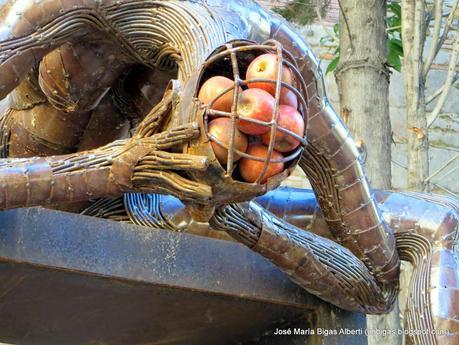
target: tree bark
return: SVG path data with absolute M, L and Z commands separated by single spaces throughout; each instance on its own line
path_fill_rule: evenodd
M 406 96 L 407 108 L 408 148 L 407 146 L 408 164 L 408 189 L 422 191 L 426 188 L 426 181 L 429 171 L 428 142 L 428 137 L 426 116 L 425 87 L 425 79 L 423 57 L 423 52 L 425 37 L 425 6 L 424 1 L 410 0 L 404 0 L 401 2 L 402 14 L 402 28 L 404 55 L 403 62 L 404 80 Z
M 364 159 L 366 172 L 372 188 L 391 189 L 391 138 L 392 134 L 389 113 L 389 103 L 388 99 L 390 74 L 387 67 L 387 47 L 385 26 L 386 11 L 385 0 L 340 0 L 340 62 L 335 72 L 340 98 L 340 109 L 341 115 L 352 133 L 359 147 Z M 398 329 L 401 324 L 397 305 L 393 312 L 384 316 L 367 316 L 367 329 Z M 395 335 L 384 336 L 370 335 L 367 342 L 371 345 L 381 344 L 394 345 L 402 345 L 402 337 Z
M 340 112 L 360 148 L 365 164 L 365 169 L 372 187 L 376 188 L 387 189 L 391 187 L 391 129 L 389 113 L 388 96 L 389 81 L 390 75 L 386 64 L 387 48 L 385 26 L 386 9 L 384 0 L 340 0 L 340 61 L 335 73 L 340 95 Z

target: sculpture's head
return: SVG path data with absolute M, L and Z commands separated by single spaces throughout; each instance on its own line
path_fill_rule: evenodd
M 200 129 L 200 137 L 183 147 L 183 152 L 208 157 L 211 162 L 208 170 L 192 173 L 192 179 L 205 183 L 212 187 L 212 205 L 249 200 L 279 186 L 282 181 L 292 172 L 298 161 L 306 141 L 305 131 L 307 123 L 307 105 L 305 99 L 305 84 L 297 68 L 294 58 L 276 41 L 268 41 L 260 45 L 242 39 L 228 43 L 215 50 L 204 63 L 201 69 L 190 78 L 179 92 L 180 96 L 170 126 L 174 126 L 196 121 Z M 205 84 L 211 77 L 219 76 L 226 82 Z M 251 64 L 259 56 L 258 62 Z

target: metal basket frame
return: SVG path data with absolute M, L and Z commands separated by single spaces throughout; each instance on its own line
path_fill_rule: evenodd
M 234 167 L 234 154 L 257 161 L 265 162 L 263 169 L 255 182 L 259 184 L 265 175 L 270 163 L 284 163 L 289 162 L 300 156 L 306 143 L 307 113 L 308 106 L 304 96 L 306 92 L 306 84 L 291 53 L 284 49 L 280 43 L 274 40 L 268 40 L 261 44 L 245 40 L 235 40 L 229 42 L 213 53 L 205 62 L 203 72 L 217 61 L 226 57 L 230 56 L 233 75 L 233 86 L 227 88 L 218 94 L 209 104 L 205 105 L 204 122 L 205 133 L 209 140 L 224 148 L 228 151 L 226 172 L 232 175 Z M 238 114 L 238 101 L 242 86 L 259 82 L 276 84 L 275 95 L 275 104 L 270 122 L 248 118 Z M 270 142 L 268 146 L 268 154 L 266 158 L 257 157 L 237 150 L 234 145 L 236 125 L 238 119 L 264 126 L 270 127 Z M 241 80 L 237 54 L 249 52 L 272 53 L 278 56 L 278 67 L 276 80 L 259 78 Z M 294 93 L 298 100 L 298 110 L 303 118 L 305 126 L 304 136 L 300 136 L 293 132 L 278 125 L 280 102 L 280 96 L 282 87 L 289 89 Z M 274 148 L 275 137 L 277 130 L 287 134 L 300 141 L 300 145 L 292 153 L 280 159 L 271 159 Z M 231 118 L 231 129 L 229 145 L 227 145 L 209 133 L 208 128 L 209 117 L 215 116 Z M 215 102 L 233 89 L 233 100 L 231 112 L 220 111 L 211 109 Z M 296 85 L 299 89 L 292 85 L 282 81 L 282 66 L 287 66 L 293 74 Z

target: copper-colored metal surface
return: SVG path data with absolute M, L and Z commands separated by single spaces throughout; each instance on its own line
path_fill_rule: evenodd
M 97 108 L 92 111 L 90 118 L 79 140 L 77 151 L 84 151 L 98 148 L 116 140 L 121 139 L 128 138 L 131 127 L 130 121 L 117 111 L 113 103 L 112 94 L 108 93 L 100 102 L 97 107 Z
M 201 226 L 214 214 L 211 223 L 270 259 L 304 287 L 329 301 L 349 309 L 377 313 L 389 311 L 396 295 L 399 269 L 396 239 L 400 256 L 416 265 L 415 282 L 407 316 L 407 327 L 411 330 L 437 330 L 444 326 L 455 331 L 457 323 L 456 288 L 434 289 L 430 301 L 427 297 L 428 280 L 435 276 L 451 278 L 449 263 L 457 261 L 455 248 L 433 255 L 429 238 L 437 236 L 441 247 L 453 236 L 457 244 L 457 230 L 451 230 L 451 224 L 424 232 L 400 231 L 391 219 L 384 219 L 374 198 L 360 162 L 357 148 L 347 129 L 329 104 L 324 91 L 322 74 L 314 56 L 305 42 L 288 24 L 251 1 L 236 0 L 178 1 L 105 0 L 94 2 L 85 0 L 33 2 L 18 0 L 4 4 L 0 11 L 0 99 L 13 92 L 12 102 L 2 121 L 2 154 L 33 155 L 50 155 L 50 147 L 58 153 L 71 153 L 80 148 L 91 148 L 104 141 L 91 140 L 91 135 L 102 127 L 85 112 L 91 110 L 104 119 L 107 114 L 99 101 L 112 85 L 112 105 L 119 111 L 117 123 L 123 123 L 123 116 L 134 128 L 132 137 L 89 151 L 45 158 L 11 159 L 0 161 L 1 208 L 85 200 L 100 197 L 121 197 L 124 192 L 153 192 L 174 195 L 185 201 L 190 224 Z M 284 63 L 294 70 L 297 84 L 291 88 L 300 98 L 301 108 L 307 124 L 306 134 L 307 142 L 299 163 L 312 184 L 323 218 L 309 227 L 332 240 L 324 239 L 316 234 L 302 232 L 252 203 L 236 206 L 226 204 L 250 200 L 278 186 L 295 166 L 295 156 L 287 170 L 262 184 L 241 182 L 232 177 L 232 159 L 225 170 L 215 159 L 206 130 L 206 117 L 216 113 L 202 106 L 195 96 L 207 69 L 212 68 L 222 54 L 229 54 L 236 98 L 240 81 L 238 54 L 261 50 L 277 52 L 280 64 Z M 152 85 L 148 78 L 129 91 L 115 86 L 130 78 L 121 72 L 134 64 L 154 71 L 164 69 L 177 76 L 169 84 L 162 99 L 145 115 L 149 103 L 141 101 L 153 92 L 142 89 L 142 85 Z M 78 57 L 61 53 L 67 49 L 81 50 L 81 56 L 94 56 L 97 61 L 93 66 L 104 68 L 103 78 L 93 85 L 84 77 L 95 70 L 82 65 L 82 80 L 68 80 L 69 75 L 78 76 Z M 414 343 L 425 344 L 453 343 L 457 333 L 443 338 L 421 334 L 410 338 Z M 36 128 L 28 126 L 42 113 L 56 111 L 53 105 L 61 109 L 50 129 L 40 120 Z M 169 221 L 158 213 L 143 221 L 146 225 L 167 225 Z M 141 211 L 131 212 L 136 203 L 128 198 L 125 202 L 130 220 L 145 216 Z M 455 204 L 433 198 L 425 202 L 430 205 L 441 204 L 451 212 L 457 212 Z M 117 209 L 119 202 L 100 201 L 100 205 L 85 212 L 92 214 L 105 207 Z M 28 75 L 34 75 L 39 61 L 40 82 L 22 80 Z M 235 105 L 228 115 L 234 123 L 238 115 Z M 107 215 L 126 221 L 125 215 L 107 211 Z M 106 138 L 127 135 L 107 130 Z M 16 116 L 13 102 L 25 104 Z M 319 213 L 310 208 L 305 210 L 306 218 Z M 413 217 L 418 223 L 425 213 L 414 212 Z M 106 66 L 105 62 L 114 58 L 118 65 Z M 278 96 L 281 85 L 279 74 L 276 83 Z M 408 230 L 411 219 L 400 227 Z M 271 129 L 275 133 L 277 124 L 272 120 Z M 443 300 L 449 301 L 452 307 L 444 307 Z M 75 114 L 84 116 L 84 125 Z M 66 121 L 77 126 L 66 128 Z M 320 256 L 323 251 L 331 254 L 327 257 Z M 286 212 L 289 218 L 297 213 Z M 47 69 L 48 64 L 59 67 Z
M 127 67 L 126 59 L 115 45 L 97 38 L 86 37 L 84 42 L 72 44 L 68 43 L 61 46 L 44 57 L 39 66 L 39 84 L 43 92 L 52 106 L 65 112 L 76 113 L 86 112 L 92 110 L 99 105 L 100 101 L 113 84 Z
M 405 324 L 408 329 L 427 329 L 431 332 L 417 336 L 409 337 L 409 344 L 421 343 L 420 338 L 427 344 L 433 343 L 449 345 L 453 345 L 459 343 L 459 201 L 455 198 L 444 196 L 402 192 L 403 193 L 382 193 L 376 197 L 384 201 L 381 208 L 387 220 L 396 232 L 397 244 L 401 258 L 412 263 L 418 269 L 413 274 L 411 282 L 411 291 L 417 291 L 421 293 L 412 293 L 408 298 Z M 434 330 L 442 330 L 444 333 L 434 333 Z M 444 330 L 448 330 L 449 334 L 445 334 Z
M 33 70 L 10 95 L 9 106 L 4 115 L 2 128 L 4 147 L 3 157 L 20 157 L 43 156 L 69 153 L 73 152 L 89 119 L 90 114 L 86 112 L 75 114 L 70 118 L 60 110 L 50 106 L 38 83 L 38 70 Z
M 367 313 L 384 313 L 389 311 L 396 296 L 396 290 L 385 291 L 380 288 L 365 265 L 349 251 L 333 241 L 322 238 L 310 232 L 303 231 L 283 221 L 256 204 L 229 206 L 218 209 L 210 224 L 213 228 L 224 229 L 257 252 L 264 256 L 280 267 L 296 282 L 310 292 L 323 299 L 345 309 Z
M 278 186 L 293 169 L 301 152 L 300 148 L 282 160 L 290 163 L 285 171 L 271 178 L 264 184 L 258 183 L 252 184 L 232 179 L 232 161 L 225 171 L 215 158 L 204 128 L 207 124 L 205 115 L 213 112 L 202 107 L 195 97 L 201 76 L 216 61 L 231 55 L 235 83 L 248 84 L 240 78 L 237 54 L 249 54 L 273 51 L 279 55 L 278 63 L 287 65 L 295 76 L 297 88 L 287 85 L 299 98 L 302 112 L 306 112 L 306 104 L 303 96 L 306 92 L 302 77 L 295 67 L 296 61 L 273 40 L 262 45 L 239 41 L 225 45 L 230 38 L 249 39 L 255 35 L 236 30 L 227 31 L 216 18 L 221 14 L 213 9 L 202 4 L 185 2 L 125 1 L 122 6 L 110 3 L 94 8 L 85 3 L 73 6 L 72 10 L 60 9 L 59 15 L 43 28 L 40 41 L 48 44 L 40 69 L 40 84 L 50 103 L 68 112 L 92 109 L 94 97 L 100 95 L 83 79 L 86 72 L 72 83 L 72 73 L 83 58 L 96 52 L 86 53 L 85 49 L 101 50 L 104 54 L 115 42 L 120 48 L 120 67 L 112 68 L 105 79 L 110 80 L 125 65 L 140 63 L 152 67 L 177 68 L 177 81 L 170 86 L 172 97 L 163 99 L 156 107 L 161 114 L 156 113 L 146 117 L 142 122 L 147 123 L 153 118 L 152 128 L 147 131 L 137 129 L 134 138 L 147 137 L 157 132 L 198 124 L 202 134 L 194 140 L 185 139 L 182 147 L 171 148 L 171 151 L 181 151 L 187 154 L 209 157 L 207 169 L 196 168 L 189 171 L 192 181 L 172 172 L 165 176 L 163 172 L 146 171 L 159 167 L 149 167 L 143 157 L 147 152 L 130 144 L 131 153 L 125 153 L 125 157 L 129 157 L 129 163 L 122 163 L 123 170 L 116 161 L 113 168 L 113 182 L 138 191 L 154 188 L 157 192 L 169 192 L 205 205 L 210 202 L 214 205 L 248 200 Z M 0 47 L 4 53 L 2 69 L 15 64 L 18 55 L 23 55 L 24 39 L 30 42 L 25 51 L 35 54 L 36 32 L 25 30 L 26 36 L 19 38 L 16 31 L 12 32 L 10 39 L 3 42 Z M 92 47 L 89 43 L 79 44 L 78 40 L 81 34 L 90 39 L 94 36 L 94 32 L 106 34 L 108 41 L 102 49 L 99 41 Z M 62 36 L 67 27 L 64 21 L 66 16 L 74 18 L 75 22 L 71 37 L 76 42 L 69 46 Z M 160 19 L 146 30 L 142 16 L 132 16 L 136 13 Z M 276 106 L 270 126 L 272 133 L 276 131 L 278 110 Z M 197 213 L 204 220 L 210 217 L 212 210 L 201 208 Z M 267 168 L 274 145 L 273 135 L 267 161 L 259 181 Z M 164 29 L 164 23 L 177 26 L 179 32 Z M 96 67 L 106 61 L 105 56 L 94 55 L 97 59 Z M 75 88 L 87 96 L 75 101 Z M 275 81 L 277 86 L 277 106 L 282 83 Z M 13 26 L 22 28 L 23 18 L 16 17 L 18 21 Z M 25 19 L 33 8 L 22 8 Z M 234 123 L 238 115 L 235 108 L 231 115 Z M 52 51 L 54 47 L 64 43 L 64 48 Z M 106 83 L 101 80 L 98 84 L 103 91 Z M 180 169 L 179 162 L 171 158 L 176 165 L 175 169 Z M 209 13 L 215 14 L 215 19 L 208 19 Z M 223 47 L 213 55 L 208 57 L 218 47 Z M 230 159 L 235 150 L 228 150 Z M 130 26 L 123 24 L 129 18 Z M 9 84 L 5 81 L 3 86 L 7 89 Z M 94 21 L 87 27 L 89 18 Z M 41 20 L 51 20 L 52 15 Z M 188 186 L 194 187 L 190 194 Z M 79 52 L 72 55 L 68 51 Z M 34 57 L 40 59 L 40 53 Z M 297 138 L 304 143 L 304 138 Z M 50 132 L 66 132 L 54 130 Z

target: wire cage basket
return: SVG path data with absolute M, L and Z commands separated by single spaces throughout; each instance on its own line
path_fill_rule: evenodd
M 224 203 L 246 201 L 277 187 L 289 176 L 296 166 L 306 143 L 307 114 L 306 87 L 293 56 L 276 41 L 270 40 L 260 44 L 245 40 L 233 40 L 218 48 L 206 59 L 198 73 L 192 77 L 193 83 L 184 89 L 185 99 L 190 95 L 192 99 L 188 102 L 181 102 L 178 120 L 182 122 L 196 122 L 200 129 L 200 137 L 189 143 L 183 150 L 189 154 L 211 157 L 211 163 L 205 171 L 194 171 L 190 173 L 195 181 L 201 181 L 212 187 L 212 206 Z M 266 83 L 274 85 L 271 97 L 273 104 L 268 118 L 263 121 L 243 115 L 238 107 L 238 101 L 244 91 L 250 90 L 253 83 Z M 259 144 L 265 150 L 263 157 L 240 149 L 235 144 L 239 120 L 251 124 L 266 127 L 270 135 L 269 142 L 261 143 L 261 136 L 246 134 L 248 146 Z M 300 133 L 279 125 L 279 117 L 281 105 L 281 92 L 284 88 L 296 96 L 297 104 L 296 111 L 303 128 Z M 248 66 L 257 58 L 265 54 L 272 54 L 276 55 L 277 71 L 277 78 L 246 79 Z M 231 85 L 226 86 L 208 102 L 202 102 L 199 98 L 199 93 L 204 83 L 215 76 L 226 77 Z M 275 151 L 275 138 L 280 133 L 291 136 L 298 145 L 290 151 L 281 153 Z M 223 141 L 212 133 L 209 125 L 213 120 L 222 118 L 231 123 L 225 129 L 230 139 Z M 244 160 L 259 163 L 257 167 L 257 176 L 251 181 L 244 179 L 240 169 Z M 232 92 L 231 110 L 225 111 L 213 109 L 213 105 L 222 97 Z M 289 69 L 292 77 L 290 84 L 282 80 L 282 66 Z M 225 149 L 227 155 L 223 161 L 218 159 L 215 151 L 215 146 Z M 267 174 L 272 166 L 278 163 L 282 166 L 282 170 Z
M 204 127 L 209 140 L 228 150 L 228 154 L 225 171 L 232 176 L 234 170 L 234 155 L 262 162 L 264 165 L 255 183 L 261 183 L 270 163 L 286 163 L 294 161 L 301 153 L 306 142 L 306 136 L 304 132 L 302 136 L 278 124 L 281 89 L 285 88 L 293 92 L 299 101 L 298 109 L 304 120 L 306 129 L 307 121 L 307 103 L 303 96 L 306 89 L 304 81 L 298 70 L 295 59 L 276 41 L 270 40 L 258 45 L 248 41 L 233 41 L 220 48 L 206 61 L 205 70 L 202 81 L 216 68 L 221 73 L 223 69 L 218 64 L 230 63 L 231 67 L 230 73 L 226 72 L 233 81 L 233 85 L 220 92 L 212 101 L 207 104 L 204 116 Z M 242 91 L 250 85 L 257 83 L 266 83 L 274 85 L 275 93 L 274 98 L 275 102 L 270 121 L 264 121 L 241 115 L 238 111 L 238 100 Z M 240 151 L 235 147 L 235 138 L 236 126 L 238 119 L 269 128 L 270 137 L 267 156 L 263 158 Z M 249 63 L 258 56 L 267 53 L 275 54 L 277 58 L 277 80 L 263 78 L 251 79 L 244 78 Z M 276 130 L 289 135 L 301 143 L 296 149 L 281 158 L 273 158 L 274 145 Z M 228 145 L 210 134 L 208 124 L 213 117 L 226 117 L 231 119 L 230 137 Z M 212 109 L 213 105 L 226 94 L 233 91 L 233 101 L 230 113 Z M 293 74 L 294 85 L 282 81 L 283 66 L 287 67 Z

